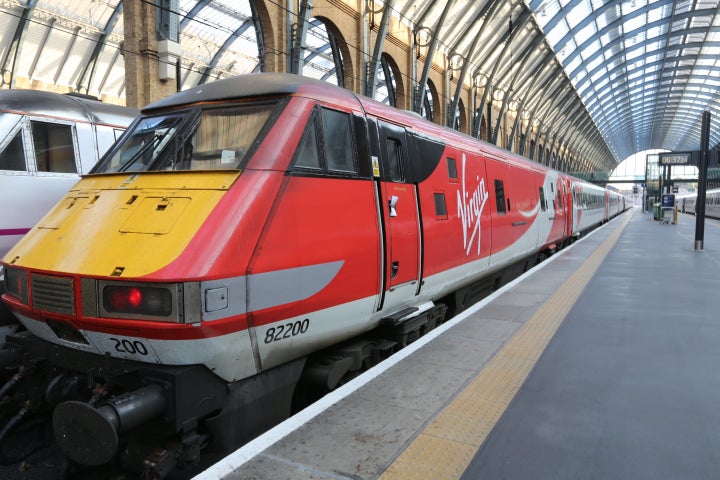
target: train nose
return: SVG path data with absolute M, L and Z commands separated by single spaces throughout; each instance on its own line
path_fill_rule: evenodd
M 109 462 L 117 455 L 119 443 L 119 434 L 127 431 L 161 414 L 165 408 L 165 395 L 163 389 L 158 385 L 151 384 L 132 392 L 116 396 L 104 401 L 96 407 L 84 402 L 74 401 L 67 401 L 58 405 L 53 412 L 53 428 L 58 446 L 67 457 L 79 464 L 89 466 L 98 466 Z

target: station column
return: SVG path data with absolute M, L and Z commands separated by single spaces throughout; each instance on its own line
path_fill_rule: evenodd
M 181 56 L 177 35 L 178 25 L 177 12 L 177 0 L 162 0 L 157 4 L 140 0 L 124 0 L 124 45 L 123 50 L 126 75 L 126 106 L 139 108 L 177 92 L 177 74 L 176 63 Z

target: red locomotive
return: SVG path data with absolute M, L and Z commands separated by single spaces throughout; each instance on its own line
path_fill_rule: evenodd
M 76 463 L 94 466 L 121 457 L 124 463 L 151 468 L 159 477 L 170 469 L 195 464 L 201 450 L 228 451 L 290 414 L 292 396 L 334 387 L 403 346 L 581 233 L 625 209 L 624 198 L 480 141 L 325 83 L 289 74 L 254 74 L 211 83 L 180 93 L 146 107 L 114 147 L 4 259 L 6 290 L 3 298 L 28 331 L 10 337 L 11 351 L 24 353 L 19 362 L 23 377 L 11 390 L 17 402 L 28 402 L 39 411 L 54 411 L 55 436 L 62 450 Z M 7 364 L 19 358 L 8 354 Z

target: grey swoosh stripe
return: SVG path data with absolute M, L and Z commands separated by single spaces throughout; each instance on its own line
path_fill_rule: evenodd
M 209 321 L 273 307 L 305 299 L 319 292 L 328 285 L 340 270 L 345 261 L 339 261 L 281 270 L 252 275 L 213 280 L 201 283 L 201 297 L 203 312 L 203 319 Z M 223 308 L 208 308 L 209 298 L 217 299 L 219 297 L 227 298 L 227 305 Z

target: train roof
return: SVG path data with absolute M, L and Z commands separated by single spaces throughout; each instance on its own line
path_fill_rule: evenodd
M 37 90 L 12 89 L 10 90 L 0 90 L 0 111 L 12 111 L 23 112 L 36 115 L 42 115 L 77 121 L 127 126 L 138 113 L 138 110 L 127 107 L 105 103 L 90 98 Z
M 178 93 L 152 103 L 143 108 L 143 112 L 164 108 L 186 105 L 201 102 L 229 100 L 247 97 L 254 97 L 284 95 L 290 95 L 315 89 L 322 92 L 333 96 L 357 102 L 356 96 L 351 92 L 323 81 L 288 73 L 251 73 L 207 83 Z

